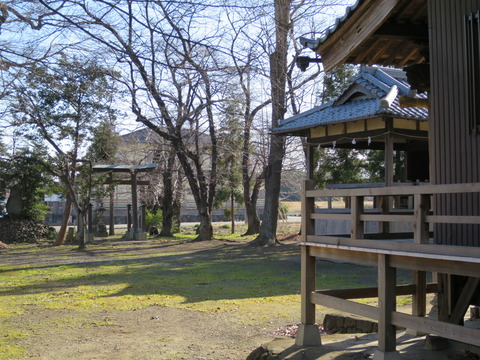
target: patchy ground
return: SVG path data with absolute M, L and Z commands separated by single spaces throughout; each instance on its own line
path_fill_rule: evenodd
M 299 267 L 298 249 L 292 236 L 284 245 L 273 249 L 257 249 L 249 247 L 246 240 L 217 240 L 205 242 L 193 242 L 178 240 L 148 240 L 144 242 L 127 242 L 116 239 L 90 244 L 85 252 L 78 252 L 74 246 L 52 247 L 48 245 L 12 245 L 0 253 L 2 280 L 0 284 L 0 326 L 2 333 L 0 340 L 0 359 L 163 359 L 167 360 L 184 359 L 232 360 L 243 359 L 256 347 L 273 339 L 278 329 L 297 322 L 299 317 L 298 288 L 297 280 Z M 279 284 L 269 297 L 270 276 L 274 276 Z M 283 283 L 278 268 L 293 272 Z M 278 296 L 280 306 L 274 305 Z
M 249 239 L 237 238 L 198 242 L 181 239 L 157 239 L 134 242 L 122 241 L 118 239 L 102 240 L 88 245 L 87 251 L 78 251 L 74 245 L 53 248 L 50 244 L 32 245 L 14 245 L 0 252 L 0 329 L 0 359 L 75 359 L 244 360 L 253 349 L 278 337 L 288 334 L 292 324 L 298 323 L 300 314 L 300 272 L 299 250 L 296 244 L 298 236 L 283 236 L 283 246 L 272 248 L 251 248 L 248 244 Z M 360 281 L 367 286 L 373 286 L 376 281 L 375 270 L 367 267 L 318 262 L 318 288 L 351 287 Z M 318 307 L 319 323 L 328 310 Z

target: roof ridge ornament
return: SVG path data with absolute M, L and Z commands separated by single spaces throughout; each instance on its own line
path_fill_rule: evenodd
M 397 85 L 393 85 L 390 89 L 390 90 L 385 97 L 379 100 L 379 105 L 380 107 L 385 109 L 390 107 L 396 98 L 398 94 L 398 89 Z

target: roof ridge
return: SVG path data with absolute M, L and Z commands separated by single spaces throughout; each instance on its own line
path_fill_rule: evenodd
M 312 113 L 319 111 L 332 105 L 333 104 L 333 100 L 332 100 L 318 106 L 316 106 L 310 109 L 300 113 L 291 116 L 286 119 L 279 121 L 278 125 L 280 126 L 284 125 L 301 118 L 309 115 Z
M 391 86 L 389 86 L 380 79 L 379 79 L 375 76 L 367 72 L 365 72 L 364 75 L 365 79 L 369 81 L 374 85 L 381 89 L 383 92 L 388 93 L 390 90 Z
M 385 71 L 379 68 L 380 69 L 377 69 L 375 73 L 375 77 L 379 79 L 381 81 L 391 86 L 396 85 L 399 89 L 401 94 L 405 95 L 409 92 L 410 88 L 401 81 Z M 400 69 L 395 69 L 398 70 Z

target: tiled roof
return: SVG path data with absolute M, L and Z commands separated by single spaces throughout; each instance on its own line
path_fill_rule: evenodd
M 429 110 L 422 108 L 400 108 L 398 101 L 400 96 L 408 96 L 410 89 L 403 70 L 371 67 L 364 68 L 347 90 L 334 101 L 327 103 L 281 121 L 278 127 L 271 131 L 277 134 L 292 133 L 318 126 L 323 125 L 366 119 L 385 115 L 400 118 L 420 120 L 427 120 Z M 350 99 L 346 96 L 353 87 L 363 88 L 364 93 L 360 100 Z M 426 94 L 414 95 L 418 98 L 426 98 Z

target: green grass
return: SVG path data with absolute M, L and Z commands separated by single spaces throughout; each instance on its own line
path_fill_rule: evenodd
M 110 323 L 107 317 L 94 324 L 86 322 L 81 313 L 134 310 L 154 305 L 186 309 L 217 314 L 227 314 L 232 321 L 244 324 L 263 326 L 273 318 L 293 319 L 299 317 L 300 295 L 300 273 L 299 250 L 294 244 L 272 248 L 254 248 L 245 245 L 254 238 L 241 238 L 240 232 L 232 236 L 225 233 L 220 238 L 228 240 L 215 242 L 204 248 L 196 243 L 189 243 L 193 235 L 177 235 L 171 239 L 153 239 L 142 242 L 121 242 L 112 240 L 88 245 L 86 252 L 80 252 L 72 245 L 58 247 L 17 244 L 1 254 L 16 256 L 20 259 L 25 256 L 34 256 L 38 263 L 28 261 L 20 265 L 0 265 L 0 327 L 7 329 L 0 341 L 0 359 L 23 359 L 26 353 L 18 344 L 20 339 L 33 335 L 34 329 L 15 329 L 15 318 L 35 309 L 56 309 L 69 310 L 68 315 L 55 320 L 47 320 L 40 326 L 71 326 L 92 327 Z M 317 289 L 334 289 L 376 285 L 376 269 L 369 267 L 318 261 L 317 266 Z M 286 223 L 282 227 L 286 232 L 297 233 L 299 225 Z M 63 261 L 74 258 L 80 254 L 83 258 L 80 263 L 59 265 Z M 175 246 L 181 244 L 181 249 Z

